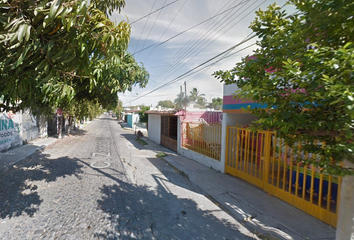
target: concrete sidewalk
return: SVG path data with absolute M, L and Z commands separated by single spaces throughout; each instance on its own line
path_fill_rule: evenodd
M 13 165 L 18 162 L 23 160 L 29 156 L 30 156 L 38 151 L 42 150 L 48 146 L 56 142 L 58 139 L 53 137 L 49 137 L 47 138 L 40 138 L 30 142 L 26 144 L 9 150 L 5 152 L 0 153 L 0 173 L 4 172 L 5 171 Z
M 145 137 L 143 138 L 148 144 L 143 147 L 149 149 L 157 153 L 162 151 L 168 155 L 163 159 L 205 192 L 205 195 L 220 207 L 246 226 L 265 239 L 276 239 L 313 240 L 326 239 L 331 240 L 335 239 L 335 229 L 328 225 L 296 208 L 268 194 L 262 190 L 240 179 L 219 172 L 209 168 L 197 162 L 177 154 L 164 147 L 155 143 Z M 129 129 L 126 123 L 121 123 L 124 128 Z

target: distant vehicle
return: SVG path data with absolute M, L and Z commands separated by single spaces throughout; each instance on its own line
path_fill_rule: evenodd
M 114 113 L 113 112 L 112 117 L 116 117 L 118 116 Z

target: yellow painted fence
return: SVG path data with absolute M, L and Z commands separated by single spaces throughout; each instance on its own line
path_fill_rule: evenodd
M 263 189 L 270 194 L 283 200 L 302 210 L 327 223 L 335 227 L 337 222 L 337 217 L 341 183 L 341 177 L 322 174 L 314 166 L 302 166 L 293 160 L 298 156 L 306 158 L 316 157 L 305 152 L 301 151 L 301 147 L 292 147 L 285 145 L 282 139 L 276 137 L 276 133 L 267 131 L 251 132 L 248 128 L 231 127 L 227 127 L 225 169 L 226 173 L 239 177 Z

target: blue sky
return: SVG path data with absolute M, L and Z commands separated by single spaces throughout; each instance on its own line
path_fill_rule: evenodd
M 143 63 L 150 75 L 150 79 L 146 88 L 134 87 L 132 92 L 120 93 L 119 97 L 123 102 L 123 106 L 133 106 L 142 104 L 155 107 L 160 100 L 174 100 L 180 92 L 180 86 L 187 81 L 187 94 L 193 88 L 197 88 L 199 92 L 204 94 L 208 102 L 213 98 L 222 97 L 222 84 L 216 79 L 211 76 L 214 71 L 230 69 L 244 56 L 251 53 L 255 46 L 250 47 L 240 52 L 240 50 L 254 43 L 255 38 L 235 48 L 230 54 L 235 54 L 224 59 L 218 58 L 199 68 L 191 70 L 230 48 L 245 39 L 252 32 L 248 27 L 255 16 L 255 9 L 264 9 L 275 0 L 126 0 L 126 6 L 119 15 L 118 11 L 112 14 L 111 19 L 117 22 L 128 19 L 132 26 L 131 38 L 128 50 L 133 53 L 137 61 Z M 184 78 L 177 78 L 190 71 L 191 75 Z M 138 19 L 155 11 L 156 12 L 138 21 Z M 285 1 L 281 0 L 277 2 L 281 7 Z M 155 10 L 165 7 L 159 11 Z M 200 69 L 208 65 L 208 67 Z

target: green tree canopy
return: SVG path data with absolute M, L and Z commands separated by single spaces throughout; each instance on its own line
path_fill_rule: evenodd
M 81 104 L 88 101 L 94 105 L 98 104 L 107 108 L 117 103 L 117 92 L 123 92 L 130 89 L 133 85 L 138 84 L 143 88 L 146 84 L 149 76 L 144 67 L 139 65 L 132 56 L 126 51 L 130 36 L 130 25 L 125 21 L 115 24 L 105 16 L 115 10 L 120 10 L 125 4 L 124 0 L 95 1 L 81 0 L 74 1 L 66 0 L 29 0 L 17 1 L 1 0 L 0 5 L 0 94 L 3 98 L 1 105 L 1 110 L 17 110 L 26 108 L 37 109 L 49 109 L 57 107 L 66 108 L 73 104 Z
M 313 158 L 301 159 L 306 164 L 313 164 L 331 173 L 342 174 L 354 174 L 353 169 L 343 168 L 338 163 L 344 159 L 353 160 L 354 143 L 353 139 L 354 101 L 354 22 L 353 18 L 354 2 L 347 0 L 311 0 L 305 1 L 291 0 L 287 2 L 297 7 L 295 13 L 289 16 L 284 10 L 274 4 L 270 6 L 265 11 L 259 10 L 256 18 L 250 27 L 260 39 L 257 43 L 259 47 L 252 56 L 247 56 L 231 70 L 214 72 L 215 77 L 228 84 L 236 84 L 240 90 L 236 93 L 239 98 L 250 99 L 256 102 L 267 104 L 265 109 L 254 108 L 251 112 L 260 118 L 254 124 L 255 128 L 276 130 L 278 136 L 284 138 L 287 144 L 301 143 L 305 151 L 315 154 Z
M 196 102 L 199 101 L 197 100 L 202 101 L 198 99 L 206 97 L 205 96 L 205 94 L 200 94 L 200 93 L 197 88 L 193 88 L 190 92 L 190 95 L 188 97 L 190 102 Z
M 218 97 L 219 98 L 213 98 L 211 103 L 207 106 L 210 108 L 214 108 L 216 110 L 221 110 L 222 108 L 223 101 L 222 98 Z
M 189 101 L 188 102 L 188 98 L 186 98 L 184 93 L 182 92 L 178 94 L 176 99 L 174 101 L 175 105 L 177 109 L 180 109 L 187 105 Z
M 158 102 L 157 106 L 160 106 L 166 108 L 174 108 L 177 106 L 170 100 L 162 100 Z
M 139 117 L 139 121 L 142 123 L 147 123 L 148 121 L 148 114 L 144 113 L 149 110 L 150 110 L 150 107 L 148 106 L 142 106 L 140 111 L 138 113 Z

